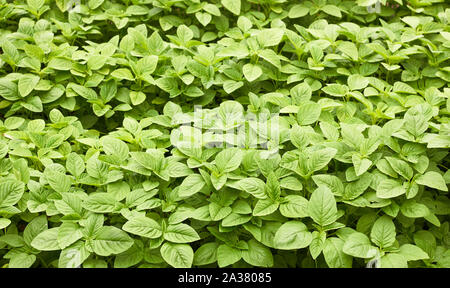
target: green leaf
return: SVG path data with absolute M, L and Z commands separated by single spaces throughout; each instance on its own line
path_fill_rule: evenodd
M 161 169 L 163 165 L 164 161 L 164 157 L 163 153 L 159 150 L 154 149 L 150 149 L 146 151 L 148 152 L 131 152 L 131 157 L 141 165 L 148 169 L 149 169 L 155 172 L 159 172 Z
M 369 238 L 365 234 L 357 232 L 354 232 L 346 239 L 343 248 L 343 252 L 348 255 L 359 258 L 372 258 L 377 254 L 377 249 L 371 245 Z
M 408 268 L 407 261 L 402 255 L 393 253 L 390 253 L 385 255 L 380 259 L 381 263 L 381 268 Z
M 241 0 L 221 0 L 222 5 L 231 12 L 236 15 L 240 15 L 241 5 Z
M 46 169 L 44 173 L 45 176 L 50 186 L 56 191 L 60 193 L 70 192 L 69 191 L 69 190 L 71 186 L 71 178 L 66 175 L 55 170 L 51 169 Z
M 177 35 L 184 44 L 185 42 L 185 44 L 192 39 L 194 35 L 191 29 L 185 25 L 180 25 L 177 29 Z
M 249 264 L 254 266 L 263 267 L 272 267 L 274 262 L 273 261 L 273 257 L 270 249 L 261 244 L 252 238 L 248 243 L 248 250 L 242 250 L 242 258 Z
M 315 231 L 313 231 L 311 244 L 309 246 L 309 251 L 313 259 L 317 259 L 317 258 L 322 252 L 325 244 L 326 236 L 326 232 L 322 231 L 321 232 Z
M 192 266 L 194 255 L 192 248 L 187 244 L 177 244 L 166 242 L 161 247 L 161 255 L 164 260 L 170 265 L 175 268 L 189 268 Z
M 279 205 L 279 203 L 275 202 L 271 199 L 260 199 L 262 200 L 258 200 L 254 208 L 253 212 L 253 216 L 263 216 L 268 215 L 274 212 L 278 209 Z
M 366 172 L 370 167 L 372 165 L 372 161 L 366 158 L 361 158 L 359 155 L 355 154 L 352 157 L 352 162 L 354 166 L 355 170 L 356 176 L 360 176 Z
M 442 175 L 438 173 L 433 171 L 430 171 L 416 178 L 415 182 L 418 184 L 443 191 L 448 191 L 448 188 Z
M 18 90 L 18 86 L 16 83 L 9 81 L 5 79 L 0 79 L 0 96 L 7 100 L 12 101 L 14 101 L 20 99 L 20 95 Z
M 348 87 L 344 85 L 338 84 L 334 84 L 334 83 L 332 84 L 328 84 L 323 88 L 322 89 L 324 92 L 330 95 L 338 97 L 344 97 L 349 91 Z
M 178 195 L 181 197 L 189 197 L 195 194 L 201 190 L 205 185 L 206 184 L 202 176 L 198 174 L 191 174 L 186 177 L 183 181 L 179 187 L 179 190 Z
M 30 94 L 36 86 L 38 83 L 40 79 L 37 75 L 26 74 L 19 78 L 18 85 L 18 90 L 21 96 L 24 97 Z
M 0 229 L 3 229 L 7 227 L 11 224 L 11 220 L 6 218 L 0 218 Z
M 359 56 L 357 47 L 356 46 L 354 43 L 347 41 L 343 41 L 338 44 L 338 49 L 351 59 L 354 61 L 358 61 Z
M 243 73 L 246 79 L 250 82 L 252 82 L 258 78 L 262 75 L 262 69 L 257 65 L 256 65 L 248 63 L 243 66 Z
M 142 245 L 136 245 L 141 242 L 135 242 L 135 243 L 131 248 L 115 257 L 114 266 L 114 268 L 128 268 L 135 265 L 139 263 L 143 260 L 144 256 L 143 247 L 140 246 Z
M 94 100 L 98 98 L 97 94 L 94 89 L 89 88 L 79 85 L 71 83 L 70 88 L 74 91 L 79 95 L 84 98 L 88 100 Z
M 134 80 L 134 77 L 130 70 L 126 68 L 121 68 L 114 70 L 111 74 L 111 76 L 117 79 L 122 80 L 127 80 L 131 81 Z
M 209 212 L 210 216 L 213 221 L 218 221 L 223 219 L 229 215 L 232 211 L 232 208 L 227 206 L 223 206 L 214 202 L 211 202 L 209 205 Z
M 279 57 L 274 51 L 269 49 L 265 49 L 265 50 L 260 51 L 258 55 L 262 58 L 276 67 L 276 68 L 281 69 L 281 62 Z
M 8 265 L 8 268 L 29 268 L 33 265 L 36 260 L 36 256 L 35 255 L 31 255 L 24 253 L 17 253 L 19 254 L 15 254 L 12 256 Z
M 243 154 L 241 150 L 237 148 L 229 148 L 231 149 L 226 149 L 220 152 L 216 155 L 215 162 L 217 167 L 221 173 L 230 172 L 235 170 L 239 167 L 241 163 L 243 158 Z
M 150 218 L 140 216 L 142 217 L 135 217 L 129 220 L 123 225 L 122 229 L 127 232 L 144 237 L 149 238 L 158 238 L 163 235 L 162 228 L 159 223 L 154 220 Z
M 370 236 L 373 243 L 374 243 L 381 248 L 385 248 L 389 247 L 393 245 L 396 237 L 395 226 L 390 217 L 386 216 L 382 216 L 376 220 L 372 228 Z
M 291 18 L 299 18 L 305 16 L 309 13 L 309 8 L 305 6 L 302 4 L 299 4 L 292 6 L 290 10 L 289 9 L 288 17 Z
M 392 179 L 385 179 L 380 182 L 377 188 L 376 193 L 377 197 L 379 198 L 386 199 L 393 198 L 397 197 L 406 193 L 406 191 L 404 187 L 397 181 Z
M 64 71 L 70 70 L 72 67 L 72 61 L 70 60 L 69 59 L 56 57 L 57 58 L 52 58 L 48 63 L 47 67 L 55 70 Z
M 231 213 L 223 219 L 221 224 L 222 224 L 223 227 L 229 227 L 238 226 L 243 224 L 249 221 L 253 217 L 250 215 L 243 215 L 235 213 Z
M 237 262 L 242 258 L 242 254 L 241 250 L 238 249 L 227 245 L 225 244 L 221 244 L 217 249 L 217 260 L 219 267 L 225 267 L 233 264 Z
M 128 236 L 125 232 L 118 228 L 111 226 L 105 226 L 100 228 L 95 237 L 92 241 L 92 247 L 95 254 L 102 256 L 108 256 L 114 254 L 119 254 L 126 251 L 132 246 L 134 242 L 132 238 Z
M 194 254 L 194 258 L 193 263 L 196 266 L 201 266 L 210 264 L 214 263 L 218 260 L 218 256 L 219 244 L 215 242 L 210 242 L 204 244 L 197 249 Z
M 39 234 L 32 240 L 31 245 L 32 247 L 41 251 L 49 251 L 60 250 L 61 248 L 58 241 L 59 227 L 48 229 Z
M 321 10 L 330 15 L 340 18 L 342 17 L 340 9 L 336 6 L 335 5 L 331 5 L 327 4 L 321 8 Z
M 348 255 L 343 252 L 344 241 L 342 239 L 335 237 L 330 237 L 325 240 L 323 251 L 324 258 L 327 264 L 330 268 L 352 268 L 352 258 Z
M 419 203 L 418 203 L 413 199 L 408 199 L 401 205 L 400 210 L 404 216 L 411 218 L 419 218 L 427 216 L 430 212 L 427 206 L 423 204 Z
M 0 207 L 6 207 L 14 205 L 20 200 L 24 192 L 24 187 L 23 183 L 17 181 L 11 180 L 7 180 L 1 183 L 0 184 Z
M 71 245 L 83 237 L 82 231 L 79 226 L 78 224 L 67 222 L 65 222 L 59 227 L 58 232 L 57 239 L 59 246 L 63 249 Z
M 103 149 L 107 155 L 113 155 L 118 158 L 121 162 L 125 161 L 128 157 L 129 149 L 127 145 L 122 141 L 118 139 L 111 137 L 107 136 L 102 138 L 102 143 Z
M 260 179 L 252 177 L 249 177 L 238 181 L 237 184 L 242 190 L 250 194 L 254 197 L 260 199 L 264 199 L 268 197 L 265 193 L 265 183 Z
M 311 234 L 307 229 L 306 225 L 301 222 L 297 221 L 290 221 L 284 223 L 277 231 L 274 238 L 275 247 L 278 249 L 287 250 L 295 250 L 307 247 L 311 242 L 312 238 Z
M 426 259 L 429 259 L 429 257 L 427 253 L 426 253 L 420 248 L 414 245 L 410 244 L 405 244 L 400 247 L 400 249 L 398 253 L 399 254 L 404 257 L 407 261 L 414 261 Z
M 308 213 L 311 218 L 318 224 L 322 227 L 334 223 L 337 219 L 337 208 L 335 199 L 331 191 L 327 187 L 323 186 L 319 186 L 312 194 L 308 204 Z
M 310 154 L 306 164 L 307 164 L 308 170 L 311 172 L 318 171 L 325 167 L 337 153 L 337 150 L 333 148 L 325 148 L 323 149 L 317 150 L 313 152 Z
M 369 80 L 365 77 L 362 76 L 358 74 L 352 74 L 354 75 L 350 75 L 347 80 L 349 89 L 352 90 L 360 90 L 365 88 L 369 84 Z
M 258 42 L 264 47 L 268 47 L 278 45 L 281 41 L 284 35 L 284 33 L 283 29 L 277 28 L 273 28 L 269 29 L 266 29 L 262 30 L 258 33 L 257 38 Z
M 319 119 L 321 113 L 321 109 L 320 105 L 314 102 L 310 102 L 302 105 L 300 107 L 297 113 L 297 120 L 300 126 L 301 125 L 309 125 L 315 122 Z
M 83 208 L 96 213 L 108 213 L 113 212 L 116 208 L 116 200 L 114 196 L 114 195 L 107 193 L 95 193 L 95 194 L 88 195 L 90 196 L 83 202 Z
M 344 191 L 344 186 L 341 180 L 337 177 L 332 175 L 324 174 L 319 174 L 321 175 L 316 175 L 312 176 L 312 178 L 314 182 L 317 186 L 325 186 L 329 188 L 335 196 L 342 196 Z
M 293 218 L 299 218 L 308 217 L 308 200 L 301 196 L 297 195 L 287 195 L 287 196 L 283 198 L 283 202 L 281 203 L 279 208 L 282 215 L 286 217 Z
M 411 179 L 413 175 L 413 171 L 411 167 L 405 161 L 391 157 L 386 157 L 386 161 L 387 160 L 394 171 L 402 176 L 406 179 L 409 180 Z
M 101 6 L 103 4 L 104 0 L 89 0 L 88 5 L 90 9 L 94 10 Z
M 173 225 L 169 225 L 164 233 L 164 239 L 171 242 L 178 243 L 188 243 L 196 241 L 200 239 L 199 235 L 197 233 L 193 228 L 186 224 L 180 223 L 179 224 Z

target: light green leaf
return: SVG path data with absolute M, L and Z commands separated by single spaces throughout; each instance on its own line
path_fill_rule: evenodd
M 371 245 L 369 238 L 365 234 L 357 232 L 354 232 L 346 239 L 343 248 L 344 253 L 354 257 L 363 258 L 372 258 L 377 254 L 377 249 Z
M 240 260 L 242 257 L 241 249 L 240 251 L 239 249 L 226 245 L 227 244 L 223 244 L 218 247 L 217 252 L 217 261 L 220 268 L 225 267 L 233 264 Z
M 175 268 L 190 268 L 192 265 L 194 257 L 194 253 L 191 247 L 187 244 L 176 244 L 167 242 L 162 245 L 160 250 L 162 258 L 170 265 Z
M 253 239 L 248 242 L 248 250 L 242 250 L 242 257 L 248 264 L 259 267 L 273 267 L 273 257 L 270 249 Z
M 323 227 L 324 226 L 331 224 L 337 220 L 337 208 L 335 199 L 331 191 L 327 187 L 323 186 L 319 186 L 312 194 L 308 204 L 308 213 L 311 218 L 318 224 Z
M 240 15 L 241 5 L 241 0 L 221 0 L 222 5 L 231 12 L 236 15 Z
M 159 223 L 152 219 L 147 217 L 134 217 L 125 223 L 122 228 L 126 232 L 148 238 L 158 238 L 163 235 L 162 228 Z
M 386 179 L 381 181 L 378 185 L 376 192 L 377 197 L 379 198 L 386 199 L 393 198 L 397 197 L 406 193 L 406 191 L 404 187 L 397 181 L 392 179 Z
M 112 226 L 105 226 L 100 228 L 95 237 L 92 241 L 92 247 L 95 254 L 102 256 L 108 256 L 114 254 L 119 254 L 127 250 L 132 246 L 134 242 L 132 238 L 126 233 L 120 229 Z
M 20 200 L 24 192 L 24 187 L 23 183 L 17 181 L 9 180 L 5 180 L 0 183 L 0 207 L 6 207 L 14 205 Z
M 243 73 L 246 79 L 250 82 L 252 82 L 262 75 L 262 69 L 257 65 L 249 63 L 248 63 L 243 66 Z
M 331 237 L 326 239 L 324 244 L 323 253 L 325 260 L 327 264 L 330 268 L 352 268 L 352 258 L 348 255 L 343 252 L 344 241 L 342 239 L 335 237 Z
M 32 247 L 41 251 L 49 251 L 60 250 L 61 248 L 58 241 L 59 227 L 48 229 L 39 234 L 32 240 L 31 245 Z
M 308 125 L 312 124 L 318 120 L 320 116 L 321 112 L 322 109 L 321 109 L 320 105 L 314 102 L 310 102 L 301 105 L 297 113 L 297 120 L 300 126 L 301 125 Z
M 430 171 L 416 178 L 415 182 L 418 184 L 443 191 L 448 191 L 448 188 L 442 175 L 438 173 L 433 171 Z
M 164 239 L 171 242 L 178 243 L 188 243 L 196 241 L 200 239 L 199 235 L 197 233 L 193 228 L 188 225 L 183 223 L 173 225 L 169 225 L 164 233 Z
M 393 245 L 396 237 L 395 226 L 390 217 L 386 216 L 382 216 L 376 220 L 372 228 L 370 236 L 373 243 L 374 243 L 381 248 L 389 247 Z
M 297 221 L 290 221 L 284 223 L 277 231 L 274 238 L 275 247 L 278 249 L 287 250 L 295 250 L 307 247 L 311 242 L 312 238 L 311 234 L 307 229 L 306 225 L 301 222 Z

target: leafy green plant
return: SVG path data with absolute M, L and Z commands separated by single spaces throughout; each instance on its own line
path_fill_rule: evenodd
M 178 0 L 79 0 L 20 0 L 0 2 L 0 266 L 5 267 L 302 267 L 450 267 L 450 201 L 448 196 L 450 132 L 450 61 L 450 7 L 445 1 L 327 0 L 294 1 L 278 0 Z

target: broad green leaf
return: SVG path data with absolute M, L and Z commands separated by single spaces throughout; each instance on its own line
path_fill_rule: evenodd
M 218 154 L 216 155 L 215 162 L 217 167 L 221 173 L 234 171 L 235 170 L 239 167 L 241 163 L 243 158 L 243 154 L 242 151 L 236 148 L 229 148 L 231 149 L 226 149 L 222 151 Z
M 376 192 L 377 197 L 384 199 L 394 198 L 399 196 L 405 194 L 406 192 L 405 188 L 398 181 L 391 179 L 386 179 L 381 181 L 378 185 Z
M 237 185 L 244 191 L 250 194 L 254 197 L 260 199 L 264 199 L 268 197 L 265 193 L 265 184 L 261 179 L 257 178 L 249 177 L 238 181 Z
M 441 174 L 438 173 L 433 171 L 429 171 L 424 174 L 425 175 L 421 175 L 414 181 L 418 184 L 443 191 L 448 191 L 448 188 Z
M 108 256 L 114 254 L 119 254 L 127 250 L 132 246 L 134 242 L 132 238 L 126 233 L 120 229 L 112 226 L 105 226 L 100 228 L 95 237 L 92 241 L 92 247 L 95 254 L 102 256 Z
M 374 243 L 381 248 L 384 248 L 392 246 L 394 244 L 396 235 L 395 226 L 390 217 L 386 216 L 381 216 L 383 217 L 378 218 L 373 225 L 370 236 L 373 243 Z
M 239 15 L 241 10 L 241 0 L 221 0 L 222 5 L 231 12 L 236 15 Z
M 205 185 L 206 184 L 202 176 L 198 174 L 191 174 L 186 177 L 183 181 L 179 187 L 179 191 L 178 193 L 180 197 L 188 197 L 193 195 L 200 191 Z
M 407 217 L 412 218 L 419 218 L 427 216 L 430 212 L 427 206 L 423 204 L 419 203 L 418 203 L 413 199 L 408 199 L 401 205 L 400 209 L 401 213 Z
M 308 217 L 308 200 L 301 196 L 297 195 L 289 195 L 285 197 L 284 197 L 282 202 L 280 205 L 279 209 L 281 214 L 286 217 L 293 218 L 299 218 Z
M 200 239 L 199 235 L 197 233 L 193 228 L 188 225 L 183 223 L 173 225 L 169 225 L 165 231 L 164 232 L 164 239 L 171 242 L 178 243 L 187 243 L 196 241 Z
M 32 240 L 31 245 L 34 248 L 43 251 L 49 251 L 60 250 L 61 248 L 58 241 L 59 227 L 48 229 L 39 234 Z
M 274 238 L 274 242 L 277 249 L 288 250 L 294 250 L 304 248 L 310 244 L 312 239 L 311 234 L 307 229 L 306 225 L 301 222 L 297 221 L 290 221 L 284 223 L 277 231 Z
M 16 181 L 9 181 L 7 180 L 1 183 L 0 184 L 0 207 L 5 207 L 15 205 L 21 198 L 24 192 L 24 187 L 23 183 Z
M 124 224 L 122 228 L 126 232 L 148 238 L 156 238 L 161 237 L 163 233 L 161 225 L 154 220 L 148 217 L 136 217 L 131 219 Z
M 250 82 L 252 82 L 258 78 L 262 75 L 262 70 L 259 66 L 252 64 L 248 63 L 243 66 L 243 73 L 246 79 Z
M 311 218 L 318 224 L 323 227 L 324 226 L 331 224 L 337 220 L 337 208 L 335 199 L 331 191 L 327 187 L 323 186 L 319 186 L 312 194 L 308 204 L 308 213 Z
M 225 267 L 233 264 L 240 260 L 242 258 L 242 254 L 241 250 L 238 249 L 227 245 L 225 244 L 221 244 L 217 249 L 217 260 L 219 267 Z
M 170 265 L 175 268 L 189 268 L 192 266 L 194 255 L 192 248 L 187 244 L 177 244 L 166 242 L 161 247 L 161 255 L 164 260 Z
M 210 242 L 204 244 L 197 249 L 194 254 L 194 258 L 193 263 L 194 265 L 199 266 L 206 265 L 214 263 L 218 260 L 218 256 L 219 244 L 215 242 Z
M 269 248 L 268 248 L 256 241 L 257 240 L 251 239 L 253 240 L 248 241 L 248 250 L 243 250 L 242 253 L 242 257 L 245 261 L 246 262 L 251 265 L 261 267 L 272 267 L 273 265 L 273 257 L 271 252 Z
M 369 239 L 364 233 L 354 232 L 346 239 L 342 251 L 346 254 L 354 257 L 361 258 L 372 258 L 377 254 L 377 249 L 373 246 L 371 244 Z
M 323 253 L 324 257 L 327 264 L 330 268 L 352 268 L 352 258 L 348 255 L 343 252 L 344 241 L 342 239 L 335 237 L 330 237 L 326 239 L 324 246 Z
M 319 104 L 312 102 L 308 103 L 306 103 L 300 106 L 300 107 L 297 113 L 297 120 L 300 126 L 301 125 L 309 125 L 317 121 L 318 120 L 321 113 L 321 108 Z

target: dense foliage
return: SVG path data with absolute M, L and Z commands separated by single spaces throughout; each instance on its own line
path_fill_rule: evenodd
M 450 99 L 450 5 L 443 0 L 406 1 L 366 0 L 316 0 L 304 1 L 266 0 L 0 0 L 0 267 L 331 267 L 450 267 L 449 197 Z

